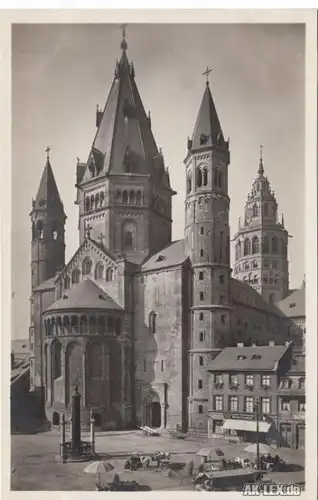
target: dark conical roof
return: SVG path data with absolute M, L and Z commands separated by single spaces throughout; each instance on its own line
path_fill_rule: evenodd
M 46 210 L 55 209 L 59 207 L 63 209 L 63 204 L 60 197 L 52 169 L 49 158 L 47 158 L 36 197 L 33 203 L 33 210 Z
M 134 173 L 156 175 L 168 186 L 163 157 L 156 144 L 151 128 L 151 122 L 145 111 L 135 80 L 135 74 L 133 65 L 129 63 L 126 52 L 127 44 L 122 44 L 122 55 L 120 61 L 116 63 L 115 75 L 105 107 L 101 117 L 88 160 L 86 170 L 83 177 L 83 181 L 110 173 L 118 174 L 130 171 Z M 131 170 L 126 168 L 128 163 L 132 166 Z
M 224 143 L 224 138 L 218 115 L 216 109 L 210 90 L 209 84 L 207 81 L 195 126 L 193 131 L 192 140 L 192 145 L 191 149 L 199 149 Z

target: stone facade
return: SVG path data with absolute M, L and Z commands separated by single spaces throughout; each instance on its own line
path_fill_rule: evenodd
M 87 161 L 76 165 L 76 200 L 79 210 L 79 248 L 64 266 L 64 215 L 48 157 L 46 168 L 50 172 L 42 177 L 40 193 L 46 192 L 48 232 L 32 233 L 32 269 L 42 269 L 33 274 L 30 337 L 31 355 L 30 386 L 40 390 L 44 398 L 47 418 L 57 424 L 60 410 L 70 416 L 70 392 L 77 383 L 81 394 L 82 420 L 87 426 L 90 408 L 100 429 L 126 427 L 144 423 L 154 427 L 167 427 L 208 433 L 209 388 L 207 367 L 224 347 L 240 342 L 267 344 L 271 340 L 282 344 L 293 336 L 285 330 L 284 315 L 252 287 L 231 277 L 228 178 L 228 168 L 230 161 L 229 142 L 225 141 L 208 83 L 206 86 L 185 161 L 187 191 L 185 205 L 185 240 L 171 241 L 171 207 L 173 192 L 161 150 L 157 148 L 152 132 L 150 116 L 145 113 L 136 85 L 134 69 L 128 61 L 125 41 L 120 62 L 116 66 L 114 79 L 104 111 L 98 110 L 96 135 Z M 32 227 L 36 229 L 35 213 L 43 196 L 38 194 L 31 213 Z M 37 253 L 37 247 L 47 247 L 47 253 Z

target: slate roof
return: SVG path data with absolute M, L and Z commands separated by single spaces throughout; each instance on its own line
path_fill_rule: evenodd
M 291 318 L 300 317 L 306 315 L 306 307 L 305 303 L 306 297 L 306 288 L 301 288 L 294 291 L 284 299 L 278 302 L 276 305 L 282 312 L 286 317 Z
M 109 173 L 121 174 L 127 172 L 139 174 L 150 174 L 163 184 L 170 189 L 169 174 L 165 170 L 163 157 L 157 146 L 152 132 L 150 119 L 146 114 L 135 80 L 135 74 L 133 66 L 129 63 L 126 52 L 127 45 L 124 45 L 120 62 L 116 64 L 115 75 L 106 104 L 99 121 L 98 127 L 87 163 L 87 167 L 83 177 L 83 182 L 87 181 L 92 178 L 92 173 L 94 169 L 94 179 Z M 126 169 L 129 164 L 129 170 Z
M 218 356 L 212 361 L 208 367 L 208 371 L 214 371 L 218 372 L 225 371 L 229 372 L 244 371 L 275 371 L 278 362 L 284 353 L 291 346 L 290 345 L 277 346 L 258 346 L 236 347 L 232 347 L 224 348 Z M 239 356 L 243 356 L 245 359 L 239 359 Z
M 214 145 L 218 143 L 218 139 L 224 142 L 224 138 L 218 115 L 216 109 L 211 93 L 208 81 L 206 86 L 197 118 L 192 137 L 192 149 L 199 149 Z M 201 144 L 201 138 L 202 133 L 206 138 L 205 143 Z
M 49 159 L 47 159 L 42 175 L 40 183 L 36 197 L 33 203 L 33 210 L 56 210 L 56 207 L 63 211 L 63 204 L 60 197 L 56 183 L 51 165 Z
M 185 254 L 185 248 L 184 239 L 173 242 L 169 245 L 154 254 L 148 258 L 143 263 L 141 267 L 141 271 L 149 271 L 166 268 L 174 266 L 181 265 L 188 258 Z
M 53 289 L 55 288 L 54 282 L 56 278 L 56 276 L 55 276 L 53 277 L 52 277 L 42 283 L 37 287 L 33 290 L 36 292 L 39 291 L 43 291 Z
M 45 312 L 60 310 L 94 309 L 121 310 L 121 306 L 117 303 L 103 290 L 96 285 L 91 279 L 87 278 L 82 281 L 73 287 L 65 291 L 63 297 L 59 299 L 47 308 Z
M 260 294 L 247 283 L 241 281 L 231 277 L 230 282 L 230 292 L 231 302 L 235 302 L 247 305 L 271 314 L 282 317 L 282 312 L 276 305 L 267 303 L 264 298 L 262 298 Z

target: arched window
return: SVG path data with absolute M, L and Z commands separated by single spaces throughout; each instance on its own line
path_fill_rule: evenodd
M 256 284 L 258 284 L 258 276 L 256 275 L 254 275 L 253 283 Z
M 92 263 L 91 259 L 87 257 L 87 258 L 84 259 L 82 265 L 82 274 L 85 275 L 90 274 L 92 269 Z
M 126 230 L 124 234 L 124 246 L 125 250 L 132 250 L 133 248 L 133 236 L 132 231 Z
M 61 377 L 62 373 L 61 364 L 61 358 L 62 350 L 61 343 L 57 341 L 58 342 L 54 342 L 52 346 L 53 350 L 53 378 L 56 379 L 60 377 Z
M 98 208 L 99 206 L 99 194 L 98 192 L 95 196 L 95 207 Z
M 202 172 L 200 168 L 198 168 L 197 171 L 197 187 L 201 187 L 202 185 Z
M 91 344 L 88 349 L 89 365 L 90 376 L 93 378 L 100 378 L 102 375 L 102 349 L 100 345 L 98 344 Z
M 269 253 L 269 238 L 266 236 L 264 236 L 263 241 L 263 252 L 265 253 Z
M 202 405 L 198 405 L 198 413 L 201 414 L 203 413 L 203 406 Z
M 108 269 L 107 267 L 106 276 L 106 281 L 113 281 L 114 276 L 114 272 L 112 268 L 110 266 Z
M 104 204 L 105 195 L 104 192 L 101 192 L 100 195 L 100 206 L 101 208 Z
M 52 422 L 53 426 L 58 426 L 60 423 L 60 418 L 59 413 L 55 412 L 53 413 Z
M 115 323 L 115 328 L 114 326 L 115 332 L 115 333 L 117 336 L 121 335 L 121 320 L 120 318 L 116 318 Z
M 256 203 L 253 205 L 253 217 L 257 217 L 258 215 L 258 207 Z
M 205 167 L 203 170 L 203 186 L 207 186 L 208 182 L 208 179 L 207 170 Z
M 256 236 L 254 236 L 252 240 L 252 253 L 254 254 L 259 252 L 259 238 Z
M 103 264 L 99 262 L 99 263 L 96 264 L 95 269 L 95 279 L 103 279 L 104 277 L 104 273 L 105 269 Z
M 93 194 L 92 196 L 91 194 L 90 203 L 91 206 L 90 207 L 92 211 L 94 208 L 94 203 L 95 199 Z
M 245 256 L 250 254 L 251 252 L 251 246 L 250 241 L 248 238 L 244 240 L 244 254 Z
M 117 204 L 119 201 L 120 203 L 121 195 L 121 191 L 117 189 L 116 192 L 115 196 Z
M 90 198 L 87 196 L 85 199 L 85 203 L 84 208 L 85 206 L 85 212 L 88 212 L 90 209 Z
M 135 195 L 134 191 L 131 190 L 129 193 L 129 203 L 131 204 L 135 204 Z
M 124 189 L 122 196 L 122 203 L 124 204 L 128 204 L 128 192 L 125 190 Z
M 192 189 L 192 184 L 191 173 L 190 173 L 187 178 L 187 193 L 190 193 Z
M 79 283 L 80 279 L 80 270 L 78 269 L 74 269 L 72 273 L 72 283 L 75 284 Z
M 278 254 L 278 240 L 276 236 L 275 235 L 272 239 L 271 245 L 271 249 L 272 253 L 276 254 L 277 252 Z
M 155 312 L 152 311 L 149 315 L 149 327 L 152 334 L 156 334 L 156 316 L 157 316 Z
M 136 198 L 136 203 L 137 205 L 141 205 L 141 192 L 139 191 L 137 191 Z
M 84 314 L 80 319 L 80 333 L 83 334 L 87 334 L 87 318 Z
M 69 289 L 70 287 L 70 277 L 68 276 L 66 276 L 64 280 L 64 289 Z
M 240 259 L 242 255 L 241 250 L 241 241 L 238 241 L 238 259 Z
M 99 332 L 100 334 L 104 334 L 105 332 L 105 318 L 102 316 L 100 316 L 98 321 L 99 327 Z
M 38 219 L 36 227 L 37 229 L 37 236 L 39 239 L 43 239 L 44 235 L 43 227 L 43 223 L 40 219 L 39 221 Z
M 63 319 L 63 333 L 64 335 L 68 335 L 70 333 L 69 331 L 70 327 L 69 318 L 68 316 L 64 316 Z

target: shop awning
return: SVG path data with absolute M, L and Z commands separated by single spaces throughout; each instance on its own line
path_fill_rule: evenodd
M 256 432 L 257 430 L 257 424 L 255 420 L 250 420 L 230 419 L 226 419 L 222 427 L 223 430 L 234 430 L 247 431 Z M 259 432 L 264 432 L 264 433 L 268 432 L 271 426 L 271 423 L 260 421 L 259 424 Z

